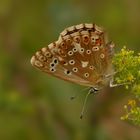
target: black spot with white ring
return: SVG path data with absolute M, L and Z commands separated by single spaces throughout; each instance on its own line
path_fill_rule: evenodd
M 53 62 L 56 64 L 58 64 L 58 62 L 57 58 L 54 58 Z
M 74 60 L 70 60 L 69 63 L 70 65 L 74 65 L 75 63 L 75 61 Z
M 54 63 L 50 63 L 50 66 L 53 67 L 56 65 Z
M 56 71 L 55 68 L 50 68 L 50 72 L 55 72 Z
M 80 51 L 82 54 L 84 52 L 84 48 L 81 48 Z
M 75 72 L 79 71 L 78 70 L 78 68 L 74 67 L 72 70 Z
M 91 50 L 86 50 L 87 55 L 88 54 L 91 54 Z
M 77 52 L 77 48 L 73 48 L 73 50 L 72 48 L 73 52 Z
M 73 51 L 69 51 L 68 54 L 70 56 L 74 55 L 73 54 Z
M 99 47 L 96 47 L 96 46 L 92 48 L 92 51 L 98 51 L 99 49 Z
M 86 78 L 89 77 L 89 73 L 85 73 L 84 75 Z
M 68 75 L 71 75 L 71 71 L 69 70 L 65 70 L 64 73 Z

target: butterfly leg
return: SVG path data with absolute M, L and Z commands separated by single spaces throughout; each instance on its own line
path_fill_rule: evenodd
M 112 83 L 114 82 L 113 77 L 110 81 L 110 85 L 108 86 L 112 87 L 116 87 L 120 85 L 117 84 Z
M 119 84 L 115 84 L 113 83 L 114 81 L 113 77 L 110 81 L 110 87 L 115 87 L 124 85 L 131 84 L 128 82 Z
M 105 77 L 105 78 L 109 78 L 113 76 L 117 73 L 119 72 L 114 72 L 110 74 L 106 74 Z
M 113 72 L 113 73 L 105 75 L 105 78 L 109 78 L 112 77 L 110 81 L 109 87 L 110 86 L 111 87 L 115 87 L 120 86 L 128 83 L 116 84 L 114 84 L 114 81 L 113 76 L 117 73 L 119 72 Z

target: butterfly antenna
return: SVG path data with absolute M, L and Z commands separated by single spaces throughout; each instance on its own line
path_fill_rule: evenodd
M 90 90 L 86 95 L 86 97 L 85 97 L 82 109 L 80 116 L 80 119 L 82 119 L 84 114 L 87 101 L 88 97 L 91 93 Z
M 70 100 L 74 100 L 79 94 L 78 95 L 76 94 L 72 96 L 71 95 Z
M 82 89 L 80 93 L 78 94 L 76 94 L 70 97 L 70 100 L 73 100 L 79 96 L 82 92 L 83 91 L 90 89 L 88 88 L 90 87 Z

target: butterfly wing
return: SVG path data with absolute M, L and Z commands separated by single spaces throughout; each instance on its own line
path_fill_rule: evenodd
M 110 44 L 107 45 L 107 41 L 106 41 L 103 29 L 94 24 L 80 24 L 78 25 L 69 27 L 62 32 L 60 34 L 58 41 L 52 43 L 47 47 L 43 48 L 34 55 L 31 60 L 32 65 L 47 73 L 65 80 L 76 83 L 82 85 L 89 86 L 93 86 L 91 87 L 98 85 L 100 82 L 105 81 L 102 76 L 109 73 L 112 65 L 110 60 L 112 53 L 112 48 Z
M 42 50 L 37 51 L 35 55 L 33 56 L 32 56 L 31 60 L 31 64 L 38 69 L 44 72 L 52 75 L 61 79 L 75 83 L 81 83 L 79 84 L 84 85 L 91 86 L 88 83 L 88 82 L 81 78 L 75 75 L 70 71 L 61 65 L 60 63 L 64 63 L 62 61 L 62 59 L 59 59 L 61 58 L 55 55 L 55 57 L 51 52 L 48 47 L 45 47 L 41 49 Z
M 64 56 L 62 55 L 66 61 L 70 63 L 66 67 L 71 70 L 77 69 L 78 71 L 76 72 L 74 71 L 76 75 L 89 82 L 91 86 L 98 85 L 100 81 L 101 82 L 106 83 L 106 79 L 104 79 L 104 75 L 108 74 L 113 71 L 112 67 L 111 58 L 113 54 L 113 49 L 114 45 L 112 43 L 108 43 L 106 35 L 103 29 L 94 24 L 79 24 L 81 25 L 72 26 L 65 29 L 60 35 L 58 41 L 60 45 L 57 46 L 59 46 L 57 50 L 59 50 L 59 54 L 61 55 L 60 51 L 61 52 L 66 55 Z

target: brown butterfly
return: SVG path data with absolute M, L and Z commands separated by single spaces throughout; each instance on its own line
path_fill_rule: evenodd
M 113 50 L 114 44 L 108 42 L 106 38 L 107 38 L 103 29 L 94 24 L 90 24 L 84 23 L 86 24 L 81 24 L 69 27 L 60 33 L 59 39 L 38 51 L 35 54 L 31 59 L 31 64 L 37 68 L 44 72 L 52 75 L 64 80 L 82 85 L 92 87 L 100 87 L 106 85 L 110 79 L 105 76 L 113 73 L 112 64 L 111 62 L 113 54 Z
M 103 29 L 95 24 L 91 24 L 83 23 L 85 24 L 81 24 L 69 27 L 60 33 L 58 40 L 52 43 L 36 52 L 34 56 L 31 59 L 31 64 L 35 67 L 46 73 L 50 74 L 61 79 L 81 85 L 90 87 L 90 89 L 89 93 L 93 93 L 97 91 L 98 91 L 98 89 L 107 85 L 108 85 L 110 81 L 110 86 L 114 86 L 112 83 L 113 68 L 112 67 L 112 60 L 114 44 L 112 42 L 108 42 L 106 33 Z

